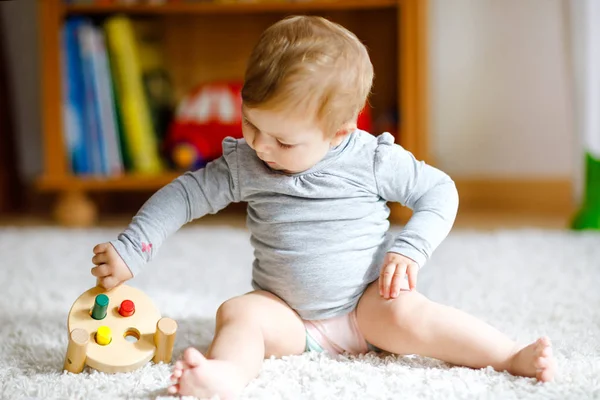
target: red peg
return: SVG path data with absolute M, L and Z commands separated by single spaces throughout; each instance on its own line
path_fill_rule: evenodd
M 121 304 L 119 308 L 119 314 L 124 317 L 128 317 L 134 314 L 135 311 L 135 307 L 134 303 L 130 300 L 124 300 Z

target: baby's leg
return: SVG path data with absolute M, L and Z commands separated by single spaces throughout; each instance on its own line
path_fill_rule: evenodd
M 368 342 L 384 350 L 398 354 L 416 354 L 439 359 L 453 364 L 475 368 L 482 368 L 490 366 L 499 371 L 507 371 L 515 375 L 533 377 L 543 381 L 549 381 L 553 379 L 556 368 L 549 339 L 542 338 L 526 347 L 520 347 L 501 332 L 482 321 L 459 310 L 433 302 L 416 292 L 402 291 L 396 299 L 386 300 L 378 294 L 378 281 L 369 286 L 359 303 L 357 313 L 357 319 L 359 327 Z
M 305 350 L 306 337 L 304 325 L 300 318 L 291 308 L 275 295 L 262 291 L 257 291 L 231 299 L 222 304 L 217 313 L 215 337 L 205 357 L 194 348 L 188 348 L 184 353 L 183 360 L 177 361 L 172 378 L 176 383 L 168 389 L 172 393 L 208 398 L 218 394 L 221 399 L 235 398 L 248 383 L 258 375 L 264 358 L 272 356 L 280 357 L 285 355 L 300 354 Z

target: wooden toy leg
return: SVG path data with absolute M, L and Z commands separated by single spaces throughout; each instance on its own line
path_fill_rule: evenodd
M 156 347 L 156 352 L 152 362 L 157 363 L 162 362 L 166 363 L 170 363 L 171 361 L 175 337 L 176 337 L 177 323 L 173 319 L 167 318 L 161 318 L 157 323 L 157 327 L 154 339 Z
M 86 330 L 77 328 L 72 330 L 69 335 L 69 341 L 63 369 L 73 373 L 81 373 L 85 365 L 87 348 L 90 336 Z

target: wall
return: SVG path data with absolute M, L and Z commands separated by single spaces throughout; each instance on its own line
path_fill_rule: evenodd
M 495 177 L 510 178 L 572 178 L 580 158 L 575 153 L 576 140 L 572 127 L 568 57 L 564 31 L 563 5 L 561 0 L 430 0 L 430 52 L 431 152 L 438 166 L 457 178 Z
M 30 180 L 40 172 L 42 166 L 40 92 L 38 44 L 37 0 L 20 0 L 16 1 L 0 1 L 0 15 L 2 19 L 3 35 L 6 48 L 7 70 L 9 90 L 12 94 L 13 123 L 16 134 L 18 153 L 19 171 L 24 180 Z

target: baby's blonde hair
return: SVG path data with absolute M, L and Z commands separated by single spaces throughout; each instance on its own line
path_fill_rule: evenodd
M 290 16 L 276 23 L 263 32 L 248 61 L 242 93 L 242 99 L 245 107 L 277 111 L 287 111 L 294 112 L 303 116 L 312 115 L 327 135 L 333 135 L 346 124 L 354 122 L 367 101 L 373 82 L 373 67 L 366 48 L 355 35 L 345 28 L 324 18 L 315 16 Z

